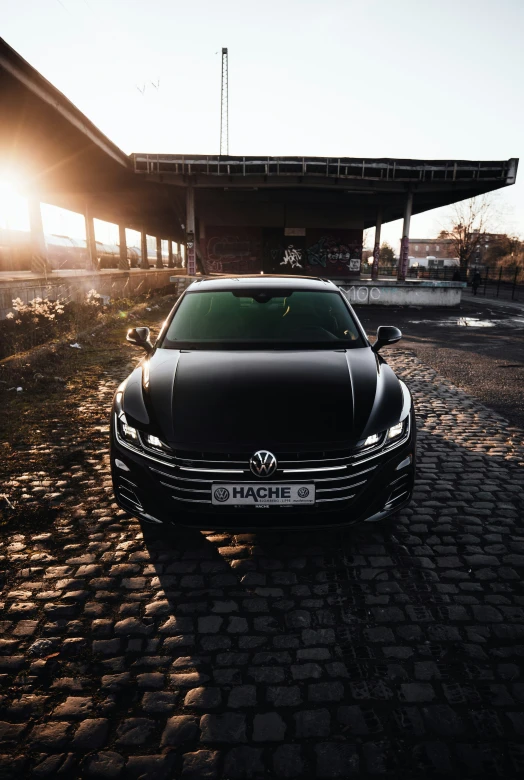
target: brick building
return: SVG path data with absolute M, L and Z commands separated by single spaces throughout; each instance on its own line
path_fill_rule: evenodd
M 415 238 L 409 240 L 408 254 L 410 267 L 417 263 L 419 266 L 438 267 L 452 266 L 457 264 L 456 253 L 452 240 L 448 238 Z
M 414 238 L 409 240 L 409 248 L 408 252 L 410 267 L 416 263 L 420 266 L 435 267 L 452 266 L 458 264 L 458 258 L 456 248 L 452 239 L 439 237 L 437 238 Z M 504 242 L 507 238 L 506 234 L 486 233 L 481 236 L 470 262 L 471 266 L 482 266 L 490 263 L 489 251 L 498 243 Z M 473 233 L 473 237 L 477 237 L 479 233 Z
M 489 252 L 496 244 L 506 243 L 507 239 L 507 234 L 487 233 L 481 236 L 479 243 L 475 250 L 470 265 L 483 265 L 490 264 L 490 260 L 492 263 L 492 258 L 490 258 Z

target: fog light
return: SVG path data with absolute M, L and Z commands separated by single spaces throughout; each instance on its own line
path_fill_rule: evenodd
M 115 466 L 121 470 L 129 472 L 130 470 L 126 464 L 122 461 L 119 459 L 115 459 Z
M 397 466 L 395 470 L 397 471 L 407 467 L 411 464 L 412 460 L 412 456 L 410 455 L 409 455 L 400 462 Z

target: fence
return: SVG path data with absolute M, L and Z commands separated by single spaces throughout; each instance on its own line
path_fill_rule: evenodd
M 481 283 L 476 295 L 506 300 L 524 302 L 524 267 L 518 267 L 506 268 L 493 266 L 480 268 Z M 452 281 L 459 267 L 425 268 L 412 268 L 408 268 L 407 279 L 415 279 Z M 396 278 L 398 270 L 397 266 L 379 266 L 379 276 Z M 461 280 L 468 283 L 468 294 L 470 290 L 473 271 L 469 270 L 467 276 L 461 271 Z M 370 279 L 370 270 L 367 274 L 363 267 L 361 277 Z

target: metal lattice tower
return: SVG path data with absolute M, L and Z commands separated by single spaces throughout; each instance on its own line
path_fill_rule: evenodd
M 228 48 L 222 48 L 222 62 L 221 85 L 221 108 L 220 131 L 220 155 L 229 155 L 229 138 L 228 115 Z

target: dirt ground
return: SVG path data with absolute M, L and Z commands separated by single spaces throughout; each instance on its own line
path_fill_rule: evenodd
M 126 331 L 130 326 L 149 325 L 154 336 L 175 301 L 175 296 L 166 296 L 138 306 L 130 311 L 124 312 L 101 330 L 80 340 L 80 349 L 64 343 L 43 351 L 41 347 L 17 361 L 10 359 L 0 362 L 0 403 L 4 412 L 0 415 L 0 483 L 25 475 L 51 471 L 55 475 L 67 470 L 82 457 L 86 447 L 96 441 L 103 448 L 107 448 L 108 421 L 106 411 L 94 411 L 98 418 L 98 427 L 93 428 L 93 410 L 91 402 L 97 391 L 101 379 L 117 367 L 123 379 L 142 357 L 142 351 L 125 342 Z M 21 507 L 13 512 L 5 498 L 0 501 L 0 513 L 20 522 L 29 530 L 47 524 L 49 513 L 54 514 L 53 503 Z

